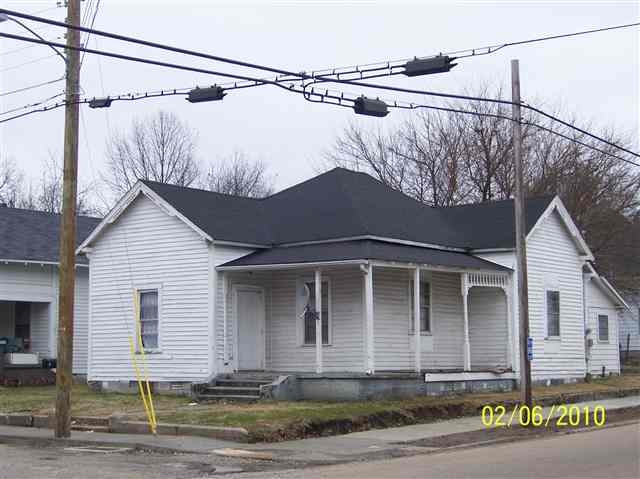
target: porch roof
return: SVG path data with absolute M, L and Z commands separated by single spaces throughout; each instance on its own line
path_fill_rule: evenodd
M 349 241 L 322 243 L 285 247 L 278 247 L 266 250 L 261 250 L 218 266 L 218 269 L 230 269 L 276 265 L 293 265 L 325 263 L 347 261 L 353 262 L 375 260 L 463 269 L 487 271 L 510 271 L 510 269 L 466 253 L 443 250 L 374 240 L 355 240 Z

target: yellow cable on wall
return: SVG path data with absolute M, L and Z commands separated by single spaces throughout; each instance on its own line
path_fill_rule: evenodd
M 142 340 L 140 314 L 140 305 L 138 292 L 134 289 L 133 294 L 135 328 L 137 339 L 138 352 L 136 352 L 136 343 L 132 336 L 129 337 L 130 351 L 139 391 L 142 399 L 151 432 L 156 435 L 157 427 L 157 421 L 148 374 L 145 351 Z M 138 354 L 142 363 L 142 369 L 138 363 Z

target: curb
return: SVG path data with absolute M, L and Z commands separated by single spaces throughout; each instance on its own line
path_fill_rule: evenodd
M 157 434 L 164 436 L 194 436 L 243 443 L 249 443 L 249 434 L 246 429 L 235 427 L 218 427 L 180 424 L 158 423 L 157 428 Z M 0 425 L 53 429 L 54 425 L 54 417 L 22 414 L 0 414 Z M 148 423 L 141 421 L 128 421 L 119 416 L 112 416 L 108 418 L 96 418 L 108 422 L 108 433 L 115 433 L 149 435 L 150 431 Z M 72 418 L 73 421 L 81 418 Z M 82 421 L 78 422 L 84 425 Z

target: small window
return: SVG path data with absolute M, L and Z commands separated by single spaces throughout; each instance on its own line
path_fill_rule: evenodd
M 430 297 L 430 282 L 420 281 L 420 333 L 431 333 Z M 413 316 L 414 306 L 414 283 L 412 279 L 410 282 L 410 332 L 413 333 L 414 329 Z
M 637 311 L 638 321 L 638 332 L 640 335 L 640 306 Z
M 140 323 L 140 336 L 142 344 L 145 350 L 157 350 L 159 347 L 159 325 L 158 302 L 158 290 L 146 290 L 144 291 L 139 291 Z
M 546 292 L 547 308 L 547 337 L 560 337 L 560 295 L 559 291 L 552 291 L 550 290 Z
M 306 282 L 305 285 L 309 292 L 308 301 L 304 308 L 304 345 L 312 345 L 316 344 L 316 320 L 317 316 L 315 306 L 315 282 Z M 322 344 L 329 344 L 329 325 L 330 321 L 329 306 L 329 297 L 330 291 L 328 282 L 322 280 L 321 287 L 321 304 Z
M 609 323 L 607 315 L 598 315 L 598 337 L 599 341 L 604 342 L 609 342 Z

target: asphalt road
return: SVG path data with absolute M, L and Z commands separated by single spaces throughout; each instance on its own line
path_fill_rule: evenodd
M 72 451 L 58 445 L 52 446 L 11 443 L 0 443 L 0 479 L 66 478 L 101 479 L 127 478 L 144 479 L 188 479 L 217 477 L 220 473 L 229 478 L 332 478 L 364 479 L 387 478 L 513 478 L 640 478 L 640 422 L 636 424 L 536 439 L 385 460 L 289 470 L 282 470 L 283 464 L 230 460 L 207 454 L 189 455 L 139 452 L 112 453 L 108 454 Z M 236 473 L 240 470 L 260 471 L 251 473 Z
M 631 478 L 636 479 L 640 477 L 640 424 L 636 424 L 599 430 L 503 444 L 455 450 L 446 452 L 364 463 L 355 463 L 311 469 L 256 474 L 233 474 L 232 478 L 303 478 L 308 479 L 325 478 L 338 479 L 413 478 L 489 478 L 493 479 L 506 478 L 514 479 L 525 478 L 607 478 Z

